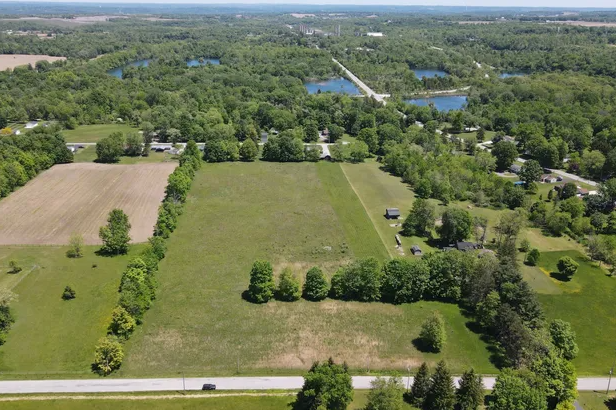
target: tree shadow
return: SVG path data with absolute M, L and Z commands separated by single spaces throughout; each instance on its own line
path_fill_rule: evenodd
M 616 410 L 616 398 L 611 398 L 606 400 L 605 399 L 604 403 L 607 409 L 612 410 Z
M 438 352 L 431 348 L 425 341 L 425 340 L 420 337 L 418 337 L 414 339 L 413 338 L 412 343 L 417 350 L 424 353 L 438 353 Z
M 572 278 L 573 277 L 571 277 L 560 272 L 557 272 L 553 271 L 555 272 L 550 272 L 550 277 L 562 282 L 570 282 Z

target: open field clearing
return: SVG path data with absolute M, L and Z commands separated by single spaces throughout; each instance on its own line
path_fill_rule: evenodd
M 584 410 L 613 410 L 616 405 L 616 398 L 612 392 L 609 396 L 605 396 L 605 391 L 601 392 L 580 392 L 579 396 L 578 401 Z
M 539 299 L 549 319 L 562 319 L 570 322 L 577 335 L 577 341 L 580 351 L 574 362 L 579 375 L 600 374 L 607 374 L 613 358 L 613 339 L 616 329 L 612 307 L 616 301 L 616 279 L 608 276 L 606 271 L 588 262 L 585 256 L 576 251 L 563 251 L 559 252 L 542 252 L 538 267 L 524 267 L 524 275 L 539 294 Z M 559 258 L 566 255 L 573 258 L 580 266 L 577 272 L 570 280 L 564 280 L 558 276 L 556 264 Z
M 90 367 L 96 342 L 105 333 L 111 311 L 118 298 L 117 289 L 122 271 L 130 258 L 139 253 L 141 245 L 133 245 L 128 255 L 119 257 L 102 257 L 95 254 L 98 247 L 86 246 L 83 258 L 71 259 L 66 257 L 67 247 L 20 247 L 0 246 L 0 288 L 11 290 L 18 298 L 10 304 L 16 319 L 5 344 L 0 347 L 0 378 L 60 377 L 91 377 Z M 61 300 L 61 296 L 65 286 L 70 284 L 76 291 L 76 299 L 68 301 Z M 18 274 L 7 273 L 9 260 L 16 260 L 23 270 Z
M 127 344 L 127 355 L 118 376 L 176 375 L 181 371 L 191 374 L 232 374 L 236 372 L 253 374 L 300 373 L 308 369 L 313 361 L 331 356 L 340 361 L 345 360 L 357 371 L 369 369 L 406 369 L 407 365 L 417 366 L 424 360 L 434 362 L 444 357 L 456 372 L 472 366 L 485 373 L 495 373 L 486 345 L 464 325 L 466 321 L 456 305 L 428 302 L 397 306 L 378 303 L 343 302 L 331 300 L 315 303 L 302 300 L 294 303 L 274 302 L 258 306 L 244 301 L 240 295 L 248 287 L 250 266 L 258 258 L 270 259 L 277 274 L 286 265 L 302 278 L 310 266 L 319 265 L 330 275 L 342 264 L 359 254 L 367 255 L 365 245 L 349 238 L 349 234 L 369 235 L 371 231 L 361 226 L 352 226 L 352 218 L 340 219 L 335 208 L 357 210 L 361 205 L 355 195 L 336 196 L 338 203 L 332 206 L 328 186 L 348 190 L 338 164 L 284 164 L 257 162 L 213 164 L 205 165 L 196 177 L 177 229 L 168 241 L 168 252 L 159 269 L 160 292 L 151 311 L 146 314 L 144 323 Z M 414 347 L 412 340 L 418 336 L 421 322 L 438 309 L 445 319 L 450 342 L 441 354 L 423 354 Z M 375 239 L 367 238 L 374 245 L 373 255 L 380 258 L 385 252 Z M 359 225 L 368 223 L 364 213 L 353 211 Z
M 99 244 L 98 232 L 100 227 L 105 224 L 108 213 L 115 208 L 121 208 L 128 215 L 132 227 L 130 234 L 133 242 L 144 242 L 152 233 L 157 217 L 157 210 L 163 198 L 168 175 L 175 169 L 176 163 L 170 162 L 157 164 L 145 164 L 136 166 L 124 165 L 76 164 L 57 165 L 41 174 L 0 202 L 0 245 L 25 244 L 33 245 L 56 244 L 66 244 L 73 233 L 83 234 L 85 244 Z
M 97 142 L 101 139 L 115 132 L 121 132 L 125 133 L 132 132 L 138 132 L 138 129 L 124 124 L 96 124 L 94 125 L 82 125 L 73 130 L 64 130 L 62 132 L 67 143 L 77 142 L 84 143 Z
M 150 151 L 149 156 L 145 157 L 141 156 L 134 157 L 124 156 L 120 157 L 118 164 L 125 165 L 148 164 L 165 162 L 176 161 L 180 156 L 169 154 L 167 151 L 163 152 L 158 152 Z M 96 147 L 94 146 L 86 146 L 83 148 L 78 149 L 74 156 L 74 163 L 93 163 L 97 160 Z
M 560 24 L 576 26 L 589 27 L 616 27 L 616 22 L 606 22 L 586 21 L 568 20 L 566 21 L 551 21 L 548 23 L 555 24 Z
M 59 57 L 44 55 L 36 55 L 14 54 L 0 54 L 0 71 L 17 67 L 25 65 L 30 65 L 34 66 L 38 61 L 44 61 L 53 62 L 61 60 L 66 60 L 66 57 Z

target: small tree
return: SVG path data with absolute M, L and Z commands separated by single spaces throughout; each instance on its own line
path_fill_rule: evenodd
M 271 264 L 266 261 L 255 261 L 252 267 L 250 275 L 250 284 L 248 290 L 248 295 L 251 300 L 256 303 L 265 303 L 272 299 L 276 288 L 273 275 L 273 270 Z
M 258 147 L 252 139 L 246 139 L 242 144 L 239 150 L 240 160 L 250 162 L 255 160 L 257 158 L 259 151 Z
M 531 266 L 535 266 L 538 264 L 540 257 L 540 252 L 537 248 L 532 248 L 528 253 L 526 260 L 527 264 Z
M 378 377 L 371 382 L 371 389 L 368 395 L 368 402 L 364 410 L 402 410 L 404 403 L 403 397 L 404 389 L 401 378 L 398 376 L 394 376 L 387 378 Z
M 525 182 L 527 188 L 532 183 L 538 180 L 543 172 L 543 170 L 539 163 L 535 160 L 528 160 L 522 165 L 520 173 L 520 179 Z
M 420 367 L 414 378 L 413 384 L 411 388 L 411 396 L 413 404 L 418 407 L 422 407 L 424 401 L 430 388 L 430 383 L 431 385 L 429 370 L 427 365 L 424 361 Z
M 577 356 L 579 349 L 576 343 L 576 334 L 572 329 L 570 323 L 564 321 L 559 319 L 556 319 L 549 324 L 549 330 L 552 342 L 564 358 L 568 360 L 572 360 Z
M 10 267 L 9 273 L 18 273 L 22 271 L 22 269 L 21 267 L 16 260 L 10 260 L 9 263 L 9 269 Z
M 136 326 L 136 321 L 122 306 L 117 306 L 112 312 L 112 316 L 111 321 L 108 328 L 109 332 L 114 335 L 124 339 L 128 339 L 131 333 L 135 330 Z
M 107 220 L 108 224 L 100 228 L 99 235 L 103 243 L 102 252 L 108 254 L 124 254 L 128 252 L 128 244 L 130 240 L 129 232 L 131 227 L 127 215 L 120 209 L 115 209 L 111 211 Z
M 485 129 L 482 127 L 480 127 L 477 131 L 476 135 L 477 141 L 482 142 L 484 142 L 483 141 L 485 137 Z
M 289 268 L 285 268 L 282 272 L 279 278 L 279 282 L 276 294 L 277 299 L 290 302 L 299 300 L 301 296 L 301 290 L 299 281 L 294 275 Z
M 124 355 L 122 346 L 115 337 L 106 337 L 101 339 L 96 347 L 94 362 L 92 366 L 94 372 L 104 376 L 108 375 L 112 372 L 120 367 L 122 363 Z
M 554 196 L 554 190 L 552 189 L 551 188 L 548 192 L 547 197 L 548 201 L 552 201 L 552 200 Z
M 329 292 L 329 285 L 327 279 L 321 269 L 317 267 L 313 267 L 306 273 L 306 277 L 303 288 L 303 294 L 304 298 L 314 301 L 318 301 L 322 300 L 326 298 Z
M 67 285 L 64 290 L 62 295 L 62 299 L 65 300 L 70 300 L 75 298 L 76 297 L 76 293 L 74 289 L 69 285 Z
M 433 229 L 435 221 L 435 215 L 436 211 L 434 206 L 427 199 L 419 198 L 415 200 L 412 208 L 402 225 L 402 234 L 406 236 L 423 236 L 429 233 Z
M 520 251 L 523 252 L 529 252 L 531 246 L 530 242 L 527 238 L 523 238 L 520 245 Z
M 434 374 L 431 379 L 431 384 L 425 399 L 423 408 L 426 410 L 453 410 L 456 402 L 455 389 L 452 376 L 444 361 L 440 361 L 438 364 Z
M 352 380 L 346 364 L 341 365 L 335 364 L 331 358 L 327 362 L 323 363 L 315 362 L 309 371 L 304 377 L 304 383 L 302 388 L 298 393 L 293 404 L 293 410 L 345 410 L 353 398 L 353 393 Z
M 574 275 L 577 271 L 579 264 L 575 262 L 572 258 L 568 256 L 564 256 L 558 260 L 557 267 L 560 273 L 569 277 Z
M 83 251 L 84 241 L 82 235 L 78 234 L 72 234 L 69 240 L 69 248 L 66 253 L 67 257 L 72 258 L 79 258 L 83 256 Z
M 433 312 L 435 313 L 423 323 L 420 334 L 420 338 L 422 342 L 430 351 L 439 352 L 442 348 L 446 340 L 446 334 L 444 321 L 442 317 L 438 312 Z
M 473 369 L 468 370 L 470 371 L 464 372 L 460 380 L 459 388 L 457 389 L 456 394 L 459 410 L 475 410 L 484 402 L 484 396 L 482 378 L 480 375 L 476 375 Z

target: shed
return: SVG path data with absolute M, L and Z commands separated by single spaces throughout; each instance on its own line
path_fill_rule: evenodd
M 512 164 L 510 168 L 510 171 L 513 173 L 517 174 L 521 172 L 521 166 L 517 164 Z
M 31 129 L 36 127 L 37 125 L 38 127 L 38 122 L 36 121 L 31 121 L 25 124 L 25 126 L 26 129 Z
M 398 246 L 401 246 L 402 245 L 400 236 L 397 234 L 396 233 L 395 238 L 396 242 Z
M 401 216 L 400 212 L 398 208 L 386 208 L 385 217 L 388 219 L 397 219 Z
M 414 245 L 412 246 L 411 247 L 411 251 L 413 255 L 417 256 L 421 256 L 422 254 L 422 252 L 418 245 Z

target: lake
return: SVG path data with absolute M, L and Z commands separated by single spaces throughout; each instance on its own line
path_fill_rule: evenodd
M 107 71 L 107 73 L 111 75 L 121 79 L 122 77 L 123 71 L 125 68 L 132 67 L 147 67 L 151 61 L 154 61 L 151 59 L 142 59 L 144 60 L 139 60 L 131 62 L 123 66 L 117 67 L 113 69 Z
M 125 65 L 107 71 L 107 73 L 121 79 L 122 78 L 123 70 L 129 67 L 147 67 L 153 59 L 144 59 L 131 62 Z M 201 61 L 198 59 L 192 59 L 186 62 L 188 67 L 203 66 L 209 63 L 213 65 L 220 65 L 220 59 L 213 59 L 205 58 Z
M 421 80 L 423 76 L 424 77 L 428 78 L 439 77 L 447 77 L 448 75 L 445 71 L 434 69 L 413 69 L 414 72 L 416 77 Z
M 186 62 L 188 67 L 201 66 L 207 65 L 209 63 L 213 65 L 220 65 L 220 60 L 218 59 L 203 58 L 201 62 L 200 59 L 192 59 Z
M 330 80 L 315 82 L 308 82 L 304 84 L 309 94 L 316 94 L 319 90 L 322 92 L 330 92 L 342 94 L 355 95 L 361 95 L 360 91 L 352 82 L 347 79 L 343 78 L 335 78 Z
M 499 76 L 499 78 L 504 79 L 514 77 L 520 77 L 528 75 L 526 73 L 518 72 L 511 72 L 509 73 L 501 73 Z
M 462 109 L 464 104 L 466 103 L 467 97 L 465 96 L 433 96 L 435 97 L 413 99 L 404 101 L 407 103 L 416 105 L 421 106 L 427 106 L 433 103 L 436 109 L 440 111 L 446 111 Z

